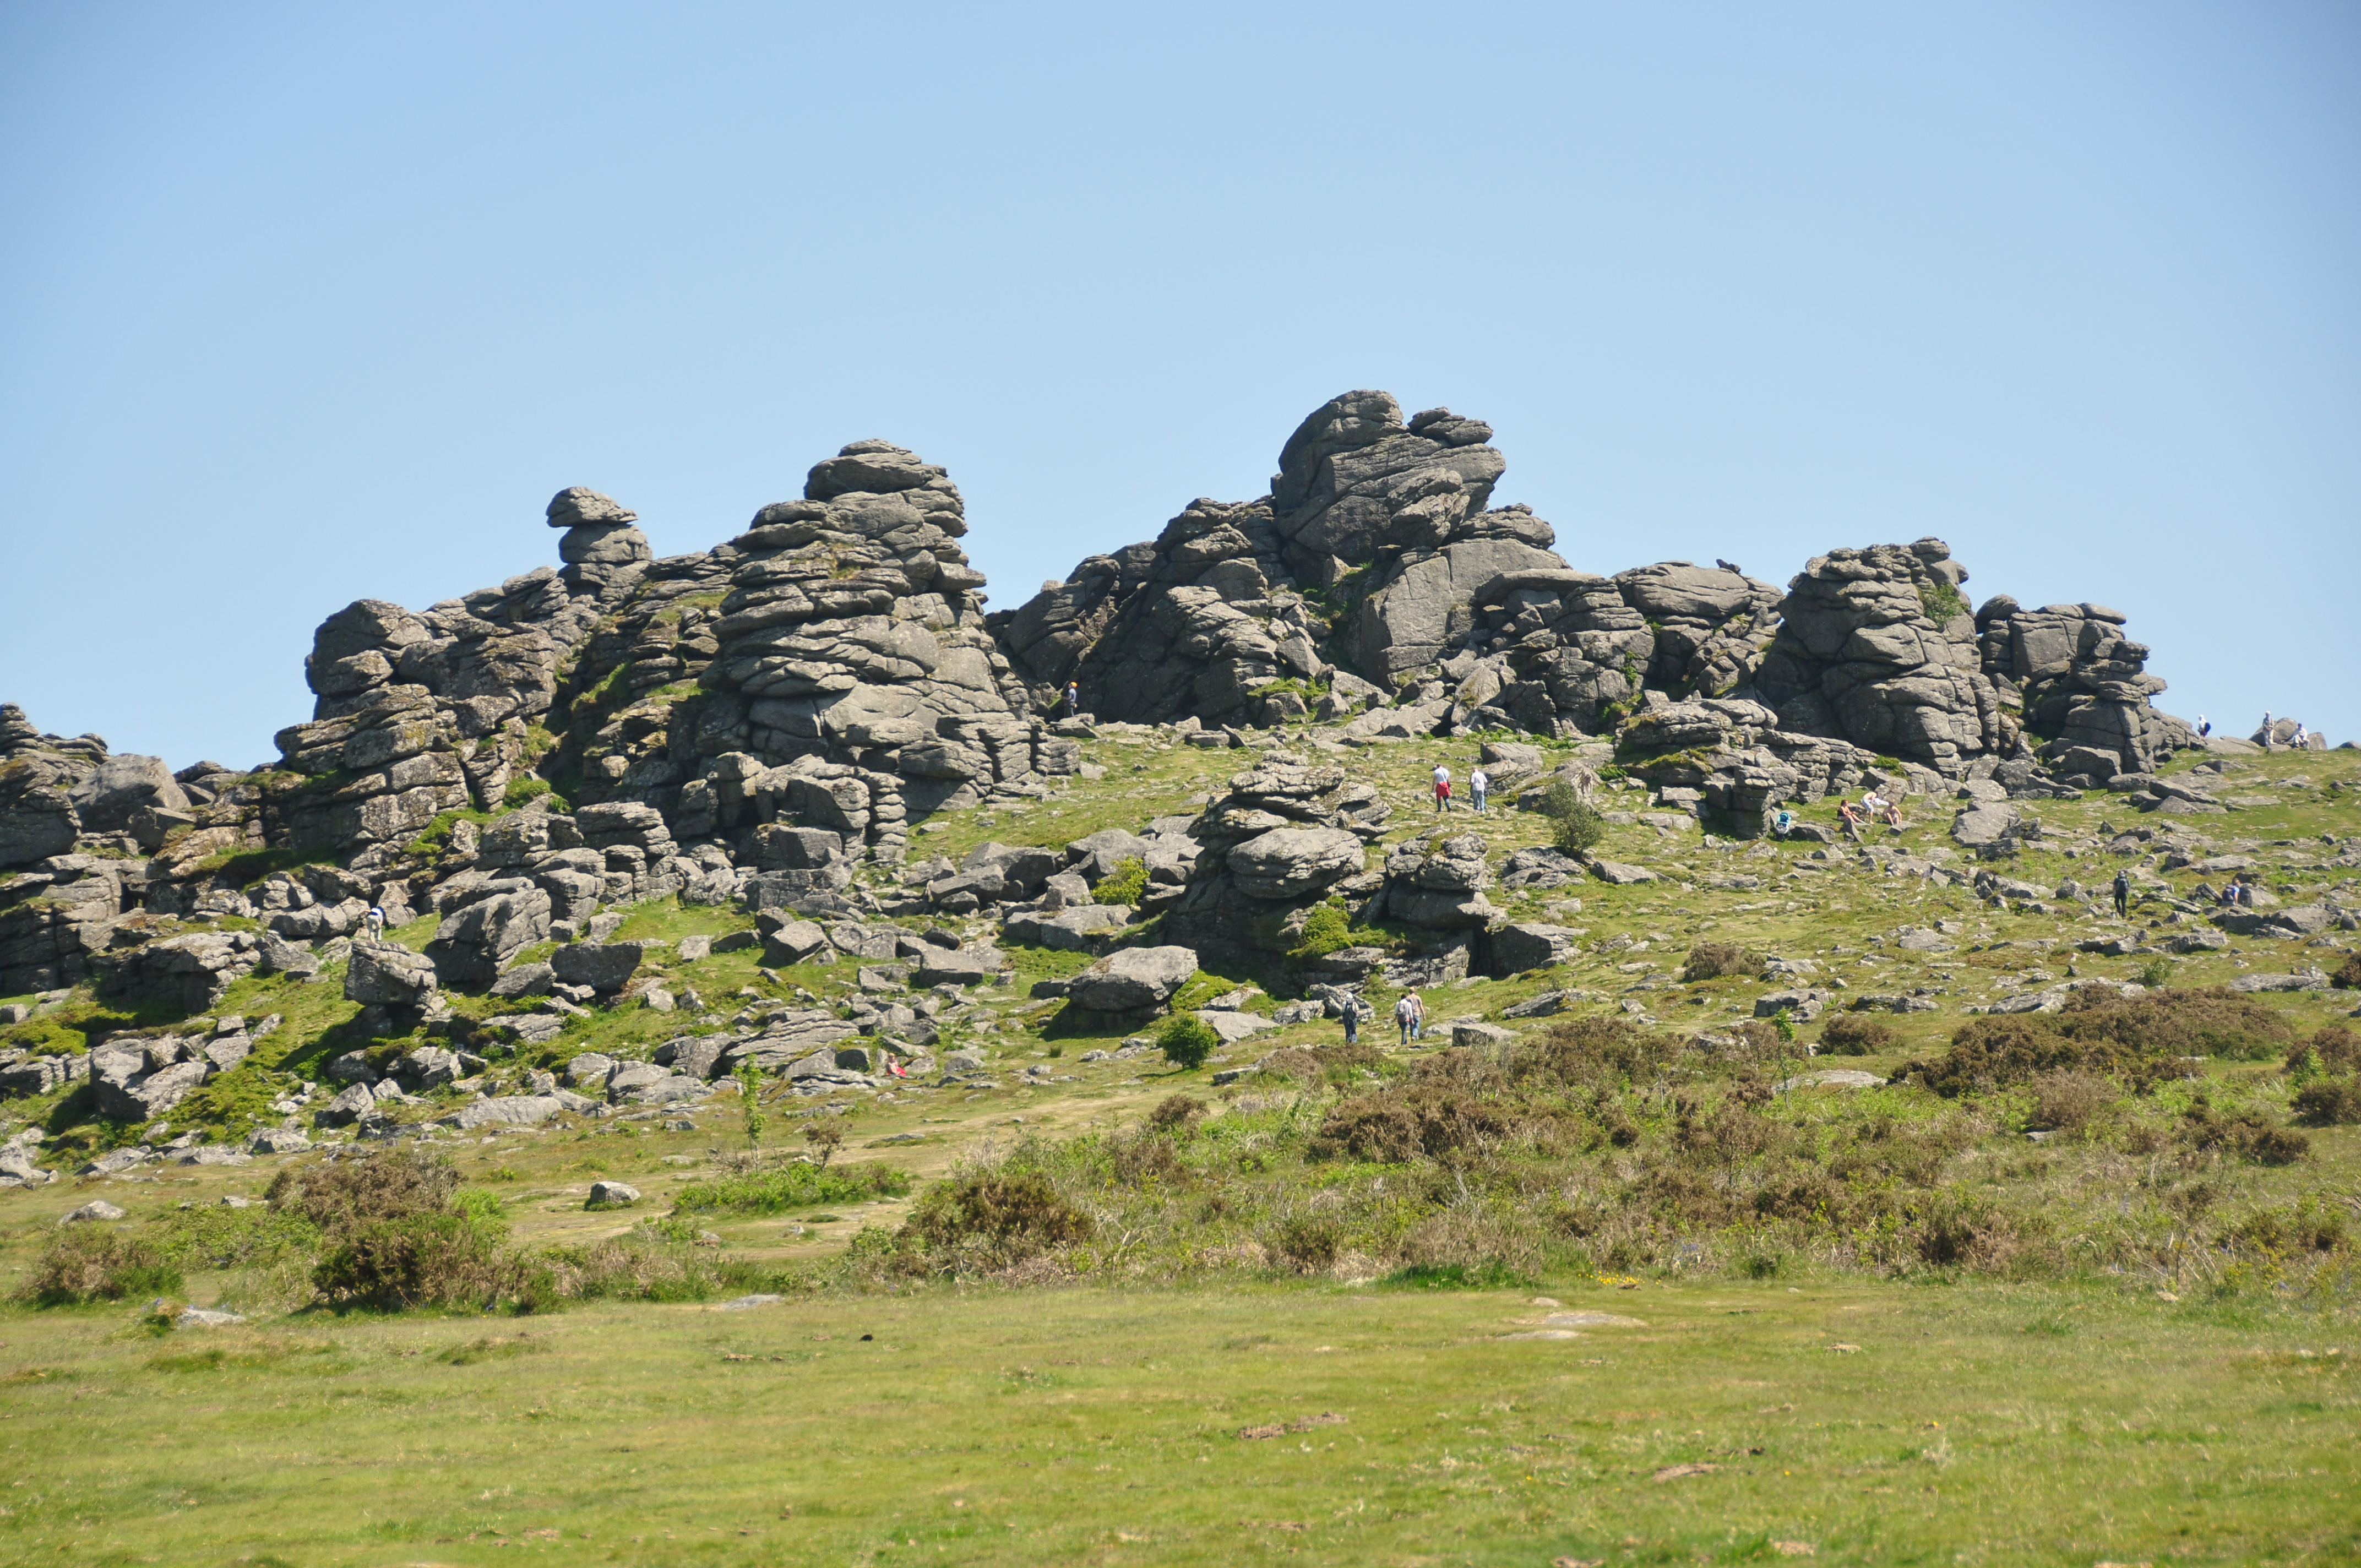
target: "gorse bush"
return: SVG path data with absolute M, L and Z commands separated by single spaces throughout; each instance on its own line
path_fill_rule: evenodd
M 2027 1014 L 1971 1019 L 1954 1034 L 1949 1051 L 1933 1062 L 1910 1062 L 1901 1073 L 1946 1096 L 2007 1087 L 2052 1071 L 2071 1070 L 2112 1076 L 2142 1091 L 2166 1078 L 2184 1075 L 2180 1058 L 2207 1056 L 2247 1059 L 2280 1054 L 2295 1037 L 2293 1028 L 2269 1006 L 2223 989 L 2159 992 L 2126 998 L 2103 986 L 2084 986 L 2070 995 L 2063 1010 L 2056 1014 Z
M 834 1202 L 865 1202 L 880 1197 L 901 1196 L 911 1189 L 907 1173 L 882 1163 L 827 1167 L 797 1161 L 752 1172 L 689 1184 L 678 1192 L 675 1203 L 681 1211 L 764 1214 Z
M 1818 1043 L 1821 1049 L 1831 1054 L 1849 1056 L 1867 1056 L 1890 1048 L 1896 1042 L 1897 1035 L 1888 1025 L 1865 1014 L 1845 1014 L 1831 1017 L 1823 1029 Z
M 38 1306 L 51 1307 L 178 1295 L 183 1288 L 184 1276 L 156 1244 L 95 1224 L 77 1224 L 65 1227 L 46 1247 L 18 1294 Z
M 458 1173 L 451 1165 L 422 1154 L 385 1153 L 359 1158 L 326 1159 L 282 1168 L 265 1191 L 266 1202 L 274 1211 L 297 1214 L 322 1233 L 334 1235 L 368 1223 L 444 1211 L 458 1186 Z
M 1765 960 L 1761 956 L 1735 944 L 1707 942 L 1694 945 L 1686 956 L 1682 974 L 1683 981 L 1691 983 L 1729 976 L 1743 976 L 1760 973 Z
M 502 1305 L 531 1307 L 539 1294 L 533 1270 L 500 1246 L 506 1227 L 457 1212 L 444 1212 L 364 1223 L 345 1232 L 323 1256 L 313 1274 L 313 1286 L 330 1306 L 392 1310 L 440 1306 L 482 1310 Z
M 955 1252 L 964 1249 L 985 1253 L 994 1262 L 1012 1262 L 1061 1245 L 1088 1239 L 1094 1232 L 1093 1222 L 1065 1197 L 1045 1173 L 1033 1170 L 975 1172 L 934 1185 L 922 1195 L 905 1228 L 910 1236 L 932 1250 Z

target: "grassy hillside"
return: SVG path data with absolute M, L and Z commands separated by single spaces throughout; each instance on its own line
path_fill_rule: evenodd
M 654 1114 L 429 1142 L 451 1173 L 406 1219 L 469 1284 L 417 1310 L 326 1307 L 354 1234 L 294 1198 L 315 1155 L 71 1178 L 81 1161 L 140 1134 L 96 1120 L 86 1090 L 0 1103 L 68 1180 L 0 1193 L 0 1330 L 19 1485 L 0 1507 L 0 1562 L 488 1563 L 524 1546 L 568 1562 L 1457 1561 L 1742 1561 L 1809 1547 L 1834 1562 L 2332 1561 L 2354 1554 L 2350 1384 L 2361 1130 L 2337 1114 L 2354 991 L 2211 994 L 2241 977 L 2344 966 L 2354 932 L 2109 957 L 2080 943 L 2156 948 L 2204 924 L 2172 909 L 2212 874 L 2114 851 L 2121 830 L 2177 825 L 2249 861 L 2281 905 L 2361 904 L 2343 843 L 2361 834 L 2361 754 L 2264 757 L 2215 784 L 2231 815 L 2159 819 L 2104 795 L 2037 805 L 2039 843 L 1993 869 L 2042 894 L 1998 906 L 1844 849 L 1707 841 L 1692 820 L 1615 825 L 1598 852 L 1662 880 L 1489 894 L 1507 914 L 1582 929 L 1569 963 L 1431 993 L 1437 1036 L 1407 1050 L 1376 1024 L 1348 1053 L 1333 1021 L 1264 1030 L 1186 1072 L 1104 1030 L 1027 992 L 1086 955 L 1013 948 L 1017 981 L 947 1010 L 940 1048 L 983 1048 L 991 1083 L 764 1097 L 759 1147 L 734 1094 Z M 1035 806 L 958 813 L 913 835 L 914 859 L 997 841 L 1049 844 L 1191 809 L 1249 759 L 1132 737 L 1088 743 L 1104 774 Z M 241 980 L 219 1011 L 283 1024 L 172 1122 L 220 1143 L 280 1119 L 269 1102 L 357 1038 L 334 967 L 318 981 Z M 853 962 L 764 972 L 744 950 L 658 969 L 724 1020 L 747 1001 L 836 1002 L 856 988 Z M 1435 828 L 1423 781 L 1438 759 L 1465 773 L 1472 745 L 1413 740 L 1338 756 L 1395 801 L 1389 844 Z M 592 1012 L 492 1069 L 503 1082 L 590 1049 L 642 1056 L 686 1019 L 629 1007 Z M 120 1299 L 41 1308 L 61 1236 L 105 1236 Z M 2149 1000 L 2033 1015 L 2030 1034 L 1968 1009 L 2102 978 L 2150 986 Z M 170 1018 L 118 1014 L 82 993 L 5 1033 L 38 1049 Z M 1949 849 L 1949 804 L 1917 798 L 1868 845 L 1917 858 Z M 1752 1014 L 1768 990 L 1842 981 L 1836 1009 L 1785 1036 Z M 746 916 L 662 902 L 631 910 L 626 938 L 729 932 Z M 1544 822 L 1497 806 L 1448 822 L 1501 853 L 1546 839 Z M 1277 967 L 1198 977 L 1187 1003 L 1257 981 L 1256 1012 L 1291 982 Z M 157 1295 L 248 1316 L 221 1329 L 151 1327 Z M 1514 1044 L 1449 1049 L 1455 1018 L 1504 1025 Z M 2095 897 L 2123 864 L 2142 884 L 2128 922 Z M 1550 1324 L 1537 1296 L 1644 1325 Z M 60 1214 L 102 1197 L 127 1217 L 61 1232 Z M 1898 1080 L 1866 1090 L 1792 1083 L 1830 1068 Z M 1928 1011 L 1846 1013 L 1861 995 L 1916 997 Z M 1556 1016 L 1504 1016 L 1545 990 L 1574 992 Z M 588 1208 L 596 1180 L 637 1186 L 631 1207 Z M 1704 944 L 1740 949 L 1730 966 L 1690 962 Z M 908 918 L 980 938 L 988 922 Z

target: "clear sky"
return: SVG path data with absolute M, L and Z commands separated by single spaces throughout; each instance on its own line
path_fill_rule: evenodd
M 1343 5 L 161 5 L 18 0 L 0 11 L 0 686 L 42 727 L 187 762 L 264 762 L 275 729 L 310 716 L 300 663 L 320 618 L 360 596 L 423 606 L 556 559 L 542 508 L 560 487 L 586 483 L 635 506 L 660 554 L 723 541 L 846 440 L 883 435 L 948 466 L 970 502 L 971 550 L 1005 608 L 1088 554 L 1151 536 L 1193 496 L 1259 496 L 1295 422 L 1331 394 L 1368 386 L 1489 420 L 1510 465 L 1498 499 L 1530 502 L 1586 569 L 1722 556 L 1781 583 L 1824 549 L 1941 534 L 1971 569 L 1971 596 L 2106 602 L 2127 611 L 2176 711 L 2244 732 L 2268 707 L 2345 739 L 2361 732 L 2355 651 L 2361 518 L 2361 5 L 2293 3 Z

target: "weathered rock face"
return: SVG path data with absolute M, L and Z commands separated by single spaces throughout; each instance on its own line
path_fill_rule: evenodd
M 1200 852 L 1182 869 L 1187 883 L 1167 909 L 1165 929 L 1193 947 L 1224 953 L 1280 950 L 1290 944 L 1312 908 L 1331 895 L 1367 896 L 1381 880 L 1367 868 L 1366 844 L 1380 836 L 1390 811 L 1371 784 L 1351 783 L 1342 767 L 1312 765 L 1280 754 L 1231 778 L 1229 790 L 1187 828 Z
M 1377 682 L 1434 662 L 1469 630 L 1468 597 L 1502 572 L 1564 566 L 1548 550 L 1553 531 L 1522 509 L 1485 510 L 1506 460 L 1488 444 L 1489 427 L 1436 409 L 1406 422 L 1388 393 L 1351 392 L 1316 410 L 1286 443 L 1269 496 L 1244 503 L 1195 500 L 1153 542 L 1085 559 L 1064 583 L 1050 586 L 1021 609 L 992 617 L 992 630 L 1038 707 L 1050 706 L 1069 680 L 1079 682 L 1095 713 L 1119 719 L 1164 722 L 1185 716 L 1267 723 L 1305 710 L 1301 696 L 1263 689 L 1284 680 L 1325 681 L 1338 663 Z
M 2148 648 L 2124 636 L 2124 614 L 2094 604 L 2052 605 L 2027 611 L 2004 594 L 1989 599 L 1975 612 L 1983 669 L 2005 709 L 2015 708 L 2025 728 L 2052 741 L 2044 755 L 2059 756 L 2079 747 L 2114 757 L 2115 773 L 2147 773 L 2173 750 L 2196 743 L 2186 722 L 2153 708 L 2151 699 L 2167 688 L 2163 679 L 2144 673 Z
M 1983 678 L 1975 626 L 1956 589 L 1967 576 L 1940 541 L 1927 539 L 1911 545 L 1839 550 L 1814 560 L 1791 582 L 1778 631 L 1754 678 L 1754 695 L 1776 710 L 1782 730 L 1844 739 L 1872 751 L 1916 760 L 1954 775 L 1976 754 L 2006 750 L 2014 737 L 1991 683 Z

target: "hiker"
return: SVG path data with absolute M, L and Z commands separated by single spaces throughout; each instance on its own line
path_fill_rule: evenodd
M 1795 819 L 1791 812 L 1783 808 L 1775 813 L 1772 822 L 1772 832 L 1773 837 L 1780 839 L 1785 839 L 1793 830 Z
M 1422 1038 L 1426 1017 L 1422 997 L 1414 989 L 1410 994 L 1413 1013 L 1411 1036 L 1413 1040 Z
M 382 908 L 373 905 L 367 910 L 363 919 L 368 940 L 373 942 L 382 942 L 386 921 Z
M 2119 919 L 2127 917 L 2131 889 L 2131 884 L 2127 870 L 2120 868 L 2112 883 L 2113 897 Z
M 2238 901 L 2239 893 L 2238 884 L 2234 877 L 2216 895 L 2216 903 L 2224 906 L 2235 906 Z
M 1488 775 L 1480 765 L 1472 770 L 1468 779 L 1472 798 L 1472 809 L 1476 814 L 1482 815 L 1487 813 L 1487 800 L 1490 781 Z
M 1064 718 L 1072 718 L 1078 716 L 1081 710 L 1081 701 L 1078 683 L 1070 681 L 1065 690 L 1063 701 L 1064 705 Z
M 2209 738 L 2211 731 L 2210 720 L 2204 715 L 2201 714 L 2197 722 L 2196 734 L 2202 740 Z
M 2270 711 L 2266 710 L 2260 728 L 2256 737 L 2257 740 L 2268 748 L 2273 742 L 2271 734 L 2274 717 Z
M 1438 764 L 1433 773 L 1433 789 L 1435 806 L 1438 815 L 1446 812 L 1449 807 L 1451 785 L 1451 773 L 1447 765 Z
M 1345 1043 L 1349 1046 L 1357 1045 L 1359 1022 L 1357 1001 L 1348 996 L 1344 1002 L 1342 1017 Z
M 1406 992 L 1397 1002 L 1394 1013 L 1400 1034 L 1400 1044 L 1405 1047 L 1411 1040 L 1417 1011 L 1413 993 Z

